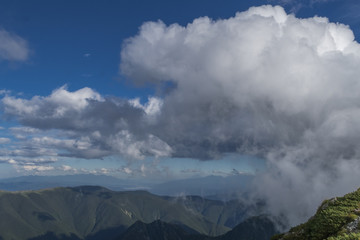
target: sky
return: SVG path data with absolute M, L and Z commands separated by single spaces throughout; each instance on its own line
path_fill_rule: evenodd
M 255 195 L 266 199 L 274 215 L 286 214 L 292 225 L 307 218 L 324 198 L 345 193 L 359 187 L 360 153 L 360 84 L 359 80 L 360 46 L 357 41 L 360 37 L 360 2 L 353 0 L 319 0 L 297 1 L 290 0 L 228 1 L 209 0 L 187 1 L 39 1 L 0 1 L 0 174 L 1 178 L 25 175 L 53 175 L 86 173 L 105 174 L 122 178 L 145 179 L 156 181 L 212 175 L 229 176 L 236 174 L 251 174 L 256 176 L 253 188 Z

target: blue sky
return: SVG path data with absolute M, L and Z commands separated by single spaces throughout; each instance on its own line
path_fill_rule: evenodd
M 162 62 L 150 68 L 157 58 L 155 52 L 168 51 L 164 56 L 175 62 L 182 54 L 172 42 L 156 42 L 151 47 L 142 45 L 142 41 L 151 35 L 174 24 L 185 27 L 199 17 L 207 16 L 215 22 L 234 17 L 237 12 L 247 11 L 249 7 L 267 4 L 283 6 L 287 14 L 294 14 L 296 19 L 312 17 L 316 15 L 329 18 L 329 22 L 339 22 L 350 26 L 356 39 L 360 38 L 359 19 L 360 2 L 354 1 L 319 0 L 305 1 L 282 0 L 240 1 L 201 0 L 195 1 L 123 1 L 0 1 L 0 23 L 5 45 L 12 41 L 16 48 L 6 47 L 0 63 L 1 114 L 0 129 L 1 154 L 0 177 L 33 174 L 51 175 L 58 174 L 85 173 L 109 174 L 121 177 L 160 179 L 182 178 L 215 174 L 225 176 L 242 172 L 253 174 L 266 168 L 268 156 L 281 146 L 293 147 L 302 140 L 292 138 L 297 132 L 285 132 L 280 136 L 267 129 L 247 131 L 256 120 L 260 127 L 272 120 L 276 126 L 278 118 L 281 127 L 295 129 L 307 124 L 310 120 L 288 124 L 287 118 L 303 118 L 301 104 L 297 113 L 287 112 L 282 104 L 277 105 L 278 98 L 272 99 L 273 89 L 263 95 L 273 100 L 270 105 L 278 106 L 278 112 L 263 117 L 264 105 L 243 107 L 243 103 L 250 101 L 257 102 L 253 98 L 239 99 L 240 91 L 233 100 L 225 85 L 219 84 L 205 92 L 201 90 L 208 85 L 202 80 L 193 86 L 190 81 L 183 84 L 175 68 L 182 65 L 168 65 Z M 206 47 L 204 51 L 184 60 L 185 64 L 198 57 L 200 61 L 208 61 Z M 216 71 L 201 72 L 204 65 L 199 64 L 199 78 L 224 74 Z M 204 46 L 216 50 L 219 45 L 232 43 L 213 41 L 205 44 L 199 43 L 199 49 Z M 170 69 L 175 66 L 174 71 L 164 73 L 162 65 Z M 261 117 L 248 120 L 246 117 L 249 113 Z M 225 89 L 223 95 L 214 93 L 215 89 Z M 239 73 L 239 78 L 249 77 L 245 71 Z M 211 96 L 220 101 L 204 101 Z M 142 124 L 144 113 L 149 124 Z M 279 145 L 272 143 L 272 138 L 281 141 Z M 50 116 L 46 113 L 55 109 L 56 113 Z M 125 124 L 117 129 L 111 124 Z M 147 21 L 155 22 L 151 25 L 143 25 Z M 260 34 L 256 39 L 267 39 Z M 187 76 L 190 80 L 198 73 Z M 284 116 L 271 117 L 284 112 Z M 167 50 L 167 43 L 174 47 Z M 224 58 L 218 66 L 227 62 Z M 52 117 L 59 113 L 62 118 Z M 249 29 L 244 28 L 244 37 Z M 95 118 L 104 113 L 104 118 Z M 182 31 L 180 27 L 173 31 Z M 188 111 L 194 104 L 194 110 Z M 214 29 L 215 34 L 222 34 Z

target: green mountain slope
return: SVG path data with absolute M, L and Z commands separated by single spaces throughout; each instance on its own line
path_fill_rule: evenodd
M 262 210 L 263 205 L 260 203 L 250 206 L 239 200 L 233 200 L 225 202 L 223 201 L 206 199 L 198 196 L 187 196 L 183 197 L 176 198 L 170 197 L 164 197 L 164 199 L 183 205 L 188 210 L 193 212 L 197 212 L 204 216 L 212 222 L 225 227 L 232 228 L 246 219 L 255 215 L 258 215 Z
M 194 232 L 214 236 L 226 233 L 230 228 L 226 222 L 232 219 L 231 214 L 242 215 L 244 210 L 240 207 L 236 207 L 234 203 L 227 205 L 218 201 L 195 199 L 187 199 L 186 203 L 177 199 L 160 197 L 144 191 L 120 192 L 111 191 L 105 188 L 87 186 L 71 188 L 59 188 L 35 191 L 13 192 L 0 192 L 0 239 L 6 240 L 51 239 L 85 239 L 89 240 L 104 239 L 104 236 L 118 236 L 138 220 L 146 223 L 150 223 L 157 219 L 164 222 L 177 224 Z M 237 220 L 241 220 L 241 216 Z
M 279 235 L 273 237 L 272 240 L 356 240 L 360 239 L 360 189 L 348 194 L 343 197 L 338 197 L 324 201 L 317 211 L 315 215 L 309 219 L 306 223 L 300 225 L 293 228 L 287 233 Z

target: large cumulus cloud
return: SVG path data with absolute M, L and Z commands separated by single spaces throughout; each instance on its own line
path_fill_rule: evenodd
M 160 21 L 143 23 L 138 34 L 125 42 L 121 54 L 121 72 L 138 85 L 172 86 L 163 98 L 152 97 L 143 105 L 136 99 L 129 100 L 101 96 L 93 90 L 86 88 L 71 93 L 64 88 L 58 89 L 47 97 L 38 97 L 28 100 L 7 96 L 2 99 L 3 109 L 7 115 L 16 117 L 24 125 L 40 129 L 55 129 L 63 131 L 64 139 L 41 138 L 32 139 L 31 143 L 58 147 L 66 151 L 61 154 L 90 158 L 121 154 L 140 158 L 145 155 L 188 157 L 203 159 L 219 158 L 225 153 L 251 154 L 267 159 L 268 169 L 258 180 L 255 186 L 261 196 L 266 198 L 272 212 L 280 215 L 285 213 L 291 224 L 304 220 L 311 214 L 324 197 L 352 190 L 358 183 L 356 172 L 360 167 L 360 80 L 360 46 L 354 39 L 353 32 L 345 25 L 330 22 L 327 18 L 317 17 L 302 19 L 286 14 L 282 7 L 263 6 L 252 8 L 229 19 L 212 20 L 206 17 L 199 18 L 185 26 L 174 24 L 168 26 Z
M 175 154 L 203 158 L 215 157 L 224 152 L 239 152 L 259 155 L 268 160 L 269 169 L 258 181 L 257 187 L 260 193 L 266 196 L 271 209 L 278 214 L 286 212 L 291 224 L 304 220 L 311 214 L 324 197 L 352 190 L 359 184 L 356 172 L 359 168 L 360 130 L 360 89 L 359 80 L 360 48 L 348 26 L 336 23 L 330 23 L 328 19 L 319 17 L 300 19 L 292 15 L 287 15 L 281 7 L 261 6 L 237 14 L 232 18 L 214 21 L 206 17 L 196 19 L 185 27 L 175 24 L 168 26 L 159 21 L 146 23 L 140 28 L 139 34 L 126 42 L 122 54 L 121 70 L 130 78 L 138 83 L 160 84 L 170 80 L 176 87 L 164 100 L 159 123 L 158 135 L 174 149 Z
M 354 40 L 353 33 L 347 26 L 331 23 L 325 18 L 298 19 L 292 15 L 287 15 L 281 7 L 262 6 L 264 7 L 252 8 L 229 19 L 214 21 L 206 17 L 197 19 L 185 27 L 175 24 L 167 26 L 161 22 L 151 22 L 143 24 L 138 35 L 128 40 L 123 49 L 121 69 L 130 78 L 139 83 L 148 82 L 159 84 L 164 81 L 172 81 L 177 88 L 165 98 L 161 113 L 158 135 L 175 148 L 177 154 L 209 158 L 220 152 L 254 149 L 267 152 L 278 147 L 299 145 L 312 139 L 319 144 L 324 134 L 340 137 L 341 133 L 335 134 L 335 129 L 341 130 L 350 124 L 343 115 L 357 115 L 358 67 L 360 48 Z M 340 154 L 351 155 L 346 148 L 336 149 L 329 147 Z M 327 144 L 318 147 L 327 148 Z M 187 149 L 192 152 L 186 153 Z

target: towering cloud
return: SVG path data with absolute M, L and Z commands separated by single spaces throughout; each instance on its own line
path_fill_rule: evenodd
M 269 169 L 257 183 L 258 192 L 266 196 L 271 209 L 278 214 L 285 212 L 292 224 L 307 218 L 323 198 L 335 194 L 341 194 L 358 186 L 358 178 L 356 173 L 359 169 L 360 147 L 360 84 L 360 48 L 348 26 L 328 22 L 327 18 L 315 17 L 301 20 L 292 15 L 287 15 L 281 7 L 261 6 L 237 14 L 233 18 L 215 21 L 205 17 L 196 19 L 185 27 L 175 24 L 168 26 L 161 22 L 147 22 L 141 28 L 139 34 L 127 41 L 122 52 L 121 69 L 128 77 L 138 83 L 150 82 L 154 84 L 170 81 L 176 88 L 165 97 L 156 134 L 173 148 L 175 155 L 202 158 L 215 158 L 225 152 L 234 152 L 254 154 L 267 159 Z
M 143 24 L 138 35 L 128 40 L 122 52 L 121 70 L 131 79 L 138 83 L 149 82 L 156 84 L 166 81 L 172 81 L 176 87 L 164 100 L 157 133 L 174 148 L 175 154 L 188 156 L 210 158 L 220 152 L 254 150 L 266 153 L 283 146 L 296 146 L 315 138 L 320 138 L 325 134 L 330 135 L 341 125 L 344 131 L 344 124 L 348 126 L 345 115 L 353 115 L 357 111 L 358 73 L 357 65 L 359 60 L 360 49 L 348 27 L 340 24 L 329 23 L 326 18 L 298 19 L 292 15 L 287 15 L 281 7 L 262 6 L 264 7 L 252 8 L 229 19 L 214 21 L 206 17 L 197 19 L 186 27 L 175 24 L 168 26 L 160 22 L 151 22 Z M 340 155 L 351 154 L 345 148 L 335 149 L 331 146 L 329 150 L 335 151 Z M 318 143 L 323 141 L 313 140 Z
M 28 100 L 7 96 L 3 98 L 2 103 L 6 114 L 16 117 L 23 125 L 40 129 L 56 129 L 64 132 L 67 139 L 42 138 L 32 139 L 31 144 L 57 147 L 65 151 L 60 154 L 90 158 L 119 154 L 140 158 L 145 155 L 188 157 L 203 159 L 219 158 L 225 153 L 251 154 L 266 159 L 269 168 L 259 177 L 255 187 L 259 195 L 266 198 L 272 212 L 276 214 L 286 214 L 291 224 L 306 220 L 323 198 L 352 190 L 359 184 L 357 174 L 360 169 L 360 52 L 360 46 L 355 40 L 352 32 L 346 25 L 330 23 L 327 18 L 316 17 L 305 19 L 286 14 L 282 7 L 262 6 L 252 8 L 232 18 L 214 21 L 206 17 L 199 18 L 185 26 L 174 24 L 167 26 L 160 21 L 143 23 L 138 34 L 125 42 L 121 54 L 121 72 L 137 84 L 147 84 L 171 86 L 163 98 L 152 97 L 143 105 L 135 99 L 104 98 L 94 91 L 86 88 L 72 93 L 63 88 L 55 90 L 49 97 L 38 97 Z M 77 104 L 68 104 L 75 99 Z

